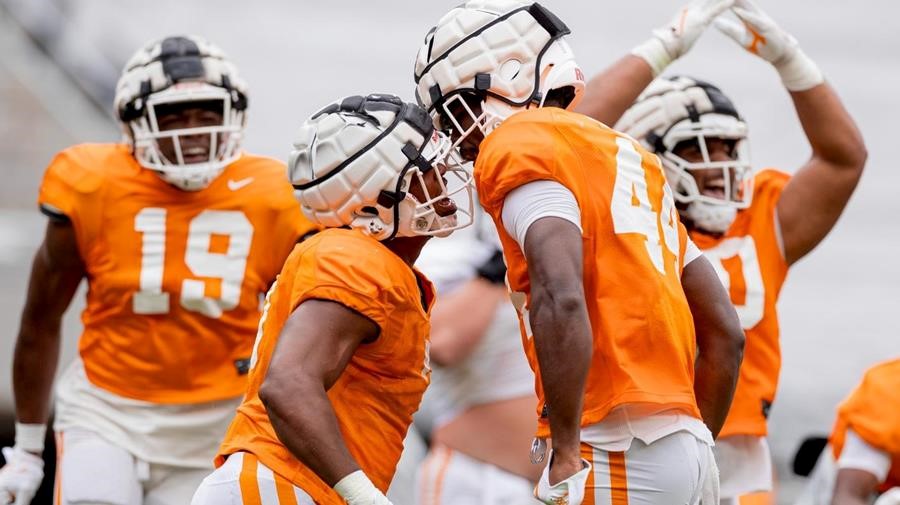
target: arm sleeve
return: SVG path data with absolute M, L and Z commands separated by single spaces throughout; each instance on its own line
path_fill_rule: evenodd
M 687 241 L 683 264 L 684 263 L 685 267 L 693 261 L 702 256 L 702 252 L 700 250 L 692 240 L 688 236 Z
M 845 444 L 837 463 L 838 469 L 853 469 L 865 471 L 875 476 L 879 482 L 884 482 L 890 469 L 892 461 L 889 454 L 870 445 L 864 440 L 854 431 L 850 427 L 847 431 Z
M 503 203 L 502 214 L 502 220 L 504 228 L 516 241 L 523 250 L 527 232 L 530 226 L 540 219 L 547 217 L 555 217 L 567 220 L 572 223 L 582 231 L 580 210 L 576 199 L 570 190 L 556 181 L 540 180 L 527 183 L 518 187 L 508 193 Z

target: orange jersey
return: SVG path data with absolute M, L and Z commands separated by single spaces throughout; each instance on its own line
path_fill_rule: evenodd
M 524 253 L 502 225 L 502 207 L 506 195 L 515 188 L 536 180 L 555 180 L 570 190 L 579 204 L 583 232 L 583 286 L 593 334 L 593 355 L 585 392 L 582 425 L 598 423 L 616 406 L 629 403 L 648 403 L 681 410 L 690 415 L 700 418 L 693 390 L 695 343 L 693 320 L 680 281 L 688 239 L 657 158 L 629 138 L 585 116 L 555 108 L 542 108 L 516 113 L 485 138 L 475 165 L 475 178 L 482 205 L 493 218 L 501 236 L 513 301 L 519 312 L 525 350 L 536 377 L 540 377 L 528 316 L 530 285 Z M 540 417 L 538 436 L 549 436 L 549 426 L 545 416 Z M 543 390 L 538 380 L 539 414 L 545 410 Z
M 835 459 L 839 458 L 845 443 L 847 430 L 851 429 L 868 444 L 891 455 L 892 464 L 886 480 L 881 487 L 881 492 L 900 485 L 900 359 L 895 359 L 875 366 L 867 371 L 861 383 L 844 401 L 838 408 L 836 421 L 830 440 Z
M 216 463 L 219 467 L 229 454 L 241 451 L 252 453 L 265 465 L 308 493 L 319 504 L 341 504 L 345 502 L 331 488 L 280 443 L 258 395 L 283 326 L 296 307 L 310 299 L 333 300 L 367 317 L 380 327 L 380 335 L 376 341 L 358 347 L 338 379 L 327 393 L 338 420 L 344 442 L 360 467 L 378 488 L 386 492 L 403 448 L 403 440 L 431 377 L 428 362 L 429 315 L 434 296 L 431 283 L 381 243 L 354 230 L 329 229 L 299 245 L 287 260 L 275 286 L 270 291 L 254 354 L 249 389 L 223 441 Z
M 181 191 L 137 163 L 127 146 L 119 144 L 74 146 L 58 154 L 46 170 L 38 200 L 44 212 L 67 215 L 73 226 L 88 280 L 87 306 L 82 314 L 84 328 L 78 347 L 89 380 L 99 387 L 125 397 L 156 403 L 199 403 L 239 396 L 246 388 L 246 361 L 249 357 L 259 316 L 260 297 L 274 280 L 282 263 L 299 237 L 313 229 L 295 201 L 282 164 L 269 158 L 245 155 L 227 167 L 209 187 L 197 192 Z
M 715 269 L 730 295 L 746 335 L 746 341 L 738 383 L 729 414 L 719 436 L 744 435 L 765 436 L 767 432 L 766 418 L 776 392 L 781 363 L 778 316 L 776 304 L 788 270 L 778 235 L 779 225 L 776 221 L 776 207 L 784 187 L 790 178 L 789 174 L 769 169 L 755 175 L 753 200 L 749 208 L 739 211 L 735 220 L 723 236 L 716 238 L 693 230 L 691 236 Z

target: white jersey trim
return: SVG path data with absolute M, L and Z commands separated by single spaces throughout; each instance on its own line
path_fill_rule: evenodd
M 527 231 L 537 220 L 547 217 L 555 217 L 567 220 L 576 226 L 582 232 L 580 209 L 573 193 L 567 188 L 558 182 L 550 180 L 539 180 L 530 182 L 514 189 L 508 193 L 504 201 L 502 211 L 502 217 L 504 228 L 516 241 L 523 250 Z
M 852 429 L 848 428 L 845 443 L 837 462 L 838 469 L 854 469 L 868 472 L 875 476 L 879 482 L 884 482 L 891 467 L 891 456 L 886 452 L 872 446 L 864 440 Z
M 688 238 L 683 263 L 685 267 L 695 260 L 703 255 L 702 251 L 700 250 L 690 238 Z

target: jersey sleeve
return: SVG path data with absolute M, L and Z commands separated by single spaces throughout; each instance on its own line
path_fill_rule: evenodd
M 490 214 L 498 216 L 504 200 L 509 192 L 529 182 L 540 180 L 550 180 L 565 183 L 559 175 L 561 167 L 580 163 L 572 148 L 551 123 L 528 121 L 520 121 L 502 125 L 488 136 L 482 144 L 475 168 L 475 181 L 481 203 Z
M 78 171 L 64 151 L 56 155 L 46 170 L 39 189 L 38 204 L 42 212 L 51 217 L 63 217 L 72 219 L 77 209 L 78 193 L 75 187 L 73 177 Z
M 383 330 L 386 326 L 392 308 L 387 294 L 393 290 L 394 284 L 385 272 L 383 262 L 371 256 L 367 256 L 360 249 L 360 245 L 348 241 L 324 240 L 304 253 L 297 271 L 298 281 L 294 285 L 299 287 L 292 295 L 292 311 L 306 300 L 318 299 L 336 302 L 370 319 Z
M 890 454 L 869 444 L 851 429 L 847 429 L 845 444 L 837 463 L 838 469 L 853 469 L 865 471 L 873 475 L 880 483 L 885 480 L 889 472 L 892 462 Z

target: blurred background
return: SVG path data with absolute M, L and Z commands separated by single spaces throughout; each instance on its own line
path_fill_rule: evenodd
M 285 159 L 294 131 L 306 117 L 334 99 L 353 94 L 388 91 L 412 100 L 412 60 L 428 28 L 457 1 L 367 0 L 310 1 L 166 0 L 0 0 L 0 289 L 0 433 L 7 444 L 12 431 L 11 357 L 32 256 L 41 239 L 45 222 L 34 203 L 42 172 L 54 153 L 74 143 L 118 141 L 120 133 L 110 108 L 119 71 L 130 54 L 150 39 L 185 33 L 202 34 L 228 52 L 250 85 L 250 111 L 246 150 Z M 895 152 L 900 108 L 900 4 L 895 0 L 868 0 L 850 3 L 843 0 L 757 0 L 770 15 L 799 39 L 803 48 L 819 64 L 863 130 L 870 155 L 866 172 L 839 225 L 818 249 L 792 269 L 780 302 L 784 361 L 779 396 L 771 413 L 771 442 L 780 480 L 780 503 L 790 503 L 803 482 L 789 474 L 790 459 L 804 436 L 829 432 L 835 405 L 847 394 L 870 364 L 900 354 L 900 224 L 900 169 Z M 756 168 L 772 166 L 792 172 L 806 160 L 810 151 L 789 99 L 774 70 L 713 30 L 702 38 L 693 51 L 667 71 L 691 75 L 716 83 L 732 98 L 749 124 L 752 154 Z M 667 21 L 682 3 L 674 0 L 574 2 L 543 0 L 574 30 L 569 39 L 587 76 L 591 76 L 648 37 L 651 29 Z M 72 358 L 80 329 L 78 315 L 83 305 L 80 293 L 66 318 L 64 361 Z

